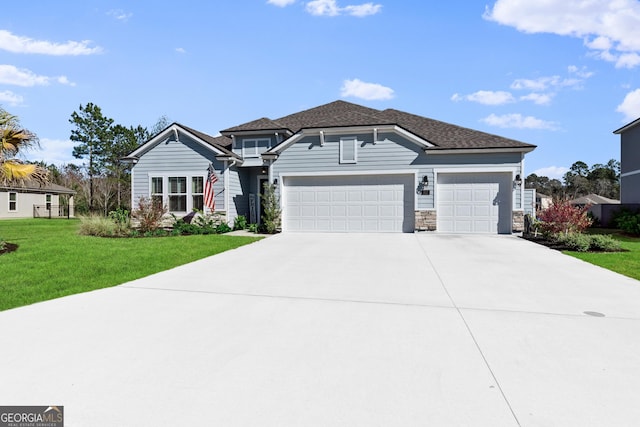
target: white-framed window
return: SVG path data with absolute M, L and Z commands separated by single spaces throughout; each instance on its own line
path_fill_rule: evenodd
M 9 192 L 8 194 L 9 198 L 9 202 L 8 209 L 11 213 L 17 211 L 17 192 Z
M 174 212 L 187 212 L 187 177 L 175 177 L 168 177 L 168 199 L 169 211 Z
M 191 190 L 192 204 L 192 208 L 197 210 L 204 211 L 203 192 L 204 194 L 204 177 L 200 176 L 193 176 L 191 181 L 192 185 Z
M 169 212 L 183 213 L 198 210 L 204 211 L 204 189 L 205 175 L 192 175 L 185 173 L 173 173 L 171 174 L 151 174 L 150 179 L 150 197 L 153 202 L 163 205 L 167 205 Z
M 356 137 L 345 137 L 340 139 L 340 163 L 357 163 L 357 142 L 358 142 Z
M 151 201 L 156 205 L 162 206 L 164 198 L 163 187 L 163 177 L 151 177 Z
M 270 148 L 271 142 L 270 138 L 260 138 L 256 139 L 242 139 L 242 154 L 243 158 L 259 157 L 260 154 L 266 151 Z

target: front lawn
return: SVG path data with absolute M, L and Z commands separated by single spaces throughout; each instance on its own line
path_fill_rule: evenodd
M 17 251 L 0 255 L 0 311 L 64 296 L 117 285 L 241 246 L 256 241 L 260 238 L 219 235 L 200 235 L 152 238 L 101 238 L 78 235 L 79 220 L 68 220 L 27 219 L 23 220 L 0 220 L 0 239 L 20 245 Z
M 619 273 L 635 279 L 640 280 L 640 238 L 624 236 L 610 231 L 615 239 L 620 241 L 622 248 L 629 252 L 614 252 L 610 253 L 602 252 L 595 252 L 583 253 L 579 252 L 563 251 L 564 253 L 602 267 Z M 597 233 L 597 228 L 592 232 Z

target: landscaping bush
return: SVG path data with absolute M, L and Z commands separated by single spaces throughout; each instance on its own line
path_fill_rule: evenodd
M 112 219 L 98 215 L 80 216 L 80 224 L 79 233 L 82 235 L 102 237 L 113 237 L 117 235 L 117 228 L 116 224 Z
M 137 208 L 132 213 L 132 217 L 139 221 L 139 230 L 144 236 L 149 232 L 153 232 L 161 227 L 163 216 L 167 213 L 168 209 L 166 205 L 162 205 L 144 197 L 139 197 Z
M 541 212 L 538 216 L 541 222 L 540 228 L 544 234 L 548 234 L 562 233 L 566 234 L 573 233 L 579 233 L 585 230 L 592 224 L 592 220 L 587 216 L 588 206 L 583 207 L 579 207 L 571 205 L 568 200 L 555 199 L 548 208 Z
M 171 214 L 174 220 L 172 227 L 172 235 L 198 235 L 213 234 L 217 233 L 216 219 L 206 216 L 201 212 L 197 212 L 199 213 L 193 217 L 190 223 L 183 218 L 178 218 L 173 214 Z
M 279 207 L 279 201 L 275 193 L 276 186 L 265 182 L 264 187 L 264 194 L 259 195 L 263 201 L 263 207 L 262 224 L 265 228 L 265 231 L 270 234 L 273 234 L 279 231 L 281 218 L 281 211 Z
M 227 223 L 223 222 L 219 224 L 216 229 L 216 233 L 221 234 L 230 232 L 232 230 Z
M 254 223 L 250 223 L 252 224 L 249 224 L 247 230 L 253 233 L 257 233 L 259 228 L 258 224 Z
M 633 212 L 627 209 L 623 209 L 615 216 L 614 221 L 617 227 L 621 230 L 627 233 L 635 235 L 640 235 L 640 212 Z
M 615 240 L 612 236 L 608 235 L 590 235 L 591 243 L 590 250 L 594 251 L 613 252 L 621 250 L 621 246 L 619 241 Z
M 587 252 L 591 245 L 591 241 L 590 236 L 584 234 L 578 233 L 557 233 L 554 237 L 554 241 L 559 244 L 566 247 L 569 250 L 580 252 Z
M 233 229 L 236 230 L 243 230 L 247 228 L 247 220 L 246 216 L 242 215 L 238 215 L 235 220 Z
M 121 235 L 125 235 L 129 234 L 130 228 L 130 214 L 128 210 L 122 208 L 118 208 L 117 210 L 109 212 L 108 216 L 114 223 L 116 227 L 115 234 Z

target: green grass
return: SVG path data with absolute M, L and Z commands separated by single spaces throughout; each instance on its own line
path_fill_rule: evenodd
M 614 230 L 594 229 L 591 233 L 602 234 L 610 234 L 617 240 L 621 242 L 621 247 L 629 252 L 599 253 L 584 253 L 565 251 L 564 253 L 588 262 L 635 279 L 640 280 L 640 238 L 629 237 L 620 234 Z
M 77 232 L 80 222 L 76 220 L 27 219 L 23 220 L 0 220 L 0 239 L 20 245 L 17 251 L 0 255 L 0 311 L 64 296 L 117 285 L 244 245 L 256 241 L 260 238 L 219 235 L 203 235 L 150 238 L 105 238 L 81 236 Z

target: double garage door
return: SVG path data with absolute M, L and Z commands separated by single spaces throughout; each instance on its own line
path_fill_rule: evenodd
M 414 175 L 351 175 L 347 176 L 322 176 L 284 177 L 284 200 L 283 213 L 284 227 L 285 231 L 354 232 L 414 232 Z
M 438 175 L 437 184 L 437 230 L 441 232 L 454 233 L 511 233 L 512 198 L 511 179 L 511 173 L 444 173 Z

